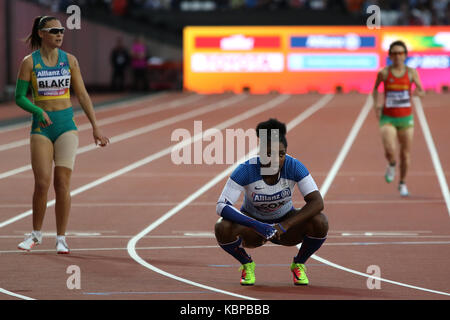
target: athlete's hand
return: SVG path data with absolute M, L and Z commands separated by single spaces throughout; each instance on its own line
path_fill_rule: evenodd
M 44 118 L 45 122 L 40 121 L 40 126 L 44 128 L 49 126 L 53 123 L 52 122 L 48 115 L 44 110 L 42 113 L 42 117 Z
M 277 233 L 277 230 L 275 229 L 273 225 L 265 223 L 259 222 L 254 228 L 254 230 L 267 240 L 269 240 L 273 238 Z
M 276 233 L 272 239 L 279 240 L 282 234 L 286 233 L 287 230 L 279 223 L 275 224 L 273 226 L 277 232 Z
M 425 91 L 421 90 L 417 88 L 416 88 L 413 93 L 412 95 L 414 96 L 423 97 L 425 96 Z
M 104 147 L 110 142 L 109 138 L 103 135 L 102 131 L 98 128 L 94 128 L 93 133 L 94 140 L 96 145 L 101 145 L 99 146 Z
M 376 106 L 375 109 L 375 113 L 378 120 L 380 119 L 382 110 L 382 106 Z

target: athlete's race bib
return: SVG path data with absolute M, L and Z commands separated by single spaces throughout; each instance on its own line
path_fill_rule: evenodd
M 71 76 L 70 71 L 66 68 L 62 67 L 49 70 L 40 70 L 36 71 L 36 79 L 38 94 L 40 96 L 61 96 L 67 93 L 70 88 L 70 82 Z
M 385 106 L 388 108 L 409 107 L 410 107 L 411 103 L 410 102 L 410 95 L 408 90 L 405 90 L 401 91 L 388 91 L 386 94 L 386 101 Z
M 264 194 L 252 193 L 252 203 L 254 207 L 262 213 L 271 213 L 278 210 L 291 200 L 291 190 L 288 188 L 286 188 L 281 191 L 271 195 Z

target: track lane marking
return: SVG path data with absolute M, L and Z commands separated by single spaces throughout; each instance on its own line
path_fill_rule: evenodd
M 211 112 L 228 106 L 234 103 L 239 102 L 247 96 L 244 95 L 230 97 L 217 102 L 208 104 L 205 106 L 189 111 L 185 113 L 161 120 L 139 128 L 111 137 L 109 142 L 112 144 L 126 140 L 164 127 L 193 117 Z M 30 164 L 1 173 L 0 174 L 0 180 L 32 169 L 31 163 Z M 94 142 L 85 146 L 78 148 L 76 154 L 78 155 L 100 148 Z
M 110 110 L 123 109 L 137 106 L 142 103 L 146 103 L 154 100 L 161 97 L 167 96 L 167 93 L 163 92 L 158 94 L 148 95 L 141 97 L 130 98 L 124 101 L 111 102 L 107 102 L 103 105 L 95 107 L 95 105 L 99 103 L 94 103 L 94 105 L 96 114 L 105 112 Z M 30 127 L 30 121 L 25 121 L 27 122 L 17 124 L 9 125 L 0 128 L 0 134 L 12 131 Z M 85 113 L 81 110 L 74 110 L 74 115 L 77 116 Z M 31 120 L 31 114 L 29 114 L 30 118 Z
M 98 125 L 101 126 L 107 125 L 131 119 L 165 110 L 169 110 L 185 106 L 188 103 L 190 103 L 200 99 L 203 96 L 197 95 L 194 95 L 186 97 L 167 102 L 162 102 L 156 105 L 151 107 L 143 106 L 136 110 L 123 114 L 112 116 L 105 118 L 97 120 Z M 29 145 L 30 141 L 30 137 L 14 141 L 4 144 L 0 145 L 0 152 L 9 150 L 23 146 Z M 78 132 L 84 131 L 90 129 L 91 129 L 91 124 L 88 122 L 77 126 Z M 27 126 L 31 126 L 28 123 Z
M 441 164 L 437 150 L 429 128 L 420 98 L 414 96 L 414 102 L 419 121 L 421 125 L 422 130 L 432 161 L 434 168 L 436 172 L 441 191 L 446 204 L 447 210 L 450 217 L 450 193 L 449 189 L 443 169 Z
M 124 174 L 135 169 L 171 153 L 173 147 L 168 147 L 145 158 L 135 162 L 123 168 L 106 175 L 90 183 L 84 185 L 70 192 L 71 196 L 74 196 Z M 216 110 L 213 108 L 214 104 L 217 108 L 222 108 L 234 103 L 239 102 L 247 97 L 243 95 L 241 96 L 237 96 L 209 104 L 201 109 L 202 112 Z M 192 112 L 190 112 L 163 120 L 145 127 L 144 128 L 149 131 L 154 128 L 160 127 L 170 122 L 176 123 L 178 120 L 189 116 L 190 117 L 194 116 Z M 32 214 L 32 208 L 0 223 L 0 229 L 8 225 L 24 218 Z M 130 137 L 130 132 L 116 136 L 118 140 L 123 140 Z M 191 140 L 179 142 L 176 146 L 183 146 L 191 143 L 192 139 Z M 47 202 L 47 208 L 55 205 L 55 199 L 54 199 Z M 142 134 L 143 128 L 140 128 L 132 131 Z M 199 110 L 196 110 L 198 116 Z M 110 139 L 113 142 L 114 137 Z M 96 147 L 94 143 L 92 148 Z M 203 137 L 199 136 L 198 140 Z

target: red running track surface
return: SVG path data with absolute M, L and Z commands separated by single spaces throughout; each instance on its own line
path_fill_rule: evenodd
M 184 128 L 193 134 L 195 120 L 201 120 L 203 129 L 217 127 L 230 119 L 236 119 L 225 128 L 246 130 L 255 127 L 258 122 L 274 117 L 287 123 L 325 97 L 316 94 L 285 96 L 271 95 L 248 95 L 237 97 L 229 94 L 205 96 L 196 96 L 190 93 L 172 93 L 121 107 L 111 108 L 97 113 L 97 119 L 111 122 L 102 126 L 105 133 L 112 138 L 112 144 L 105 148 L 93 148 L 78 155 L 70 189 L 78 192 L 73 196 L 67 239 L 72 252 L 64 256 L 57 255 L 54 246 L 55 223 L 53 206 L 49 206 L 43 228 L 45 242 L 30 253 L 21 252 L 16 249 L 24 234 L 31 231 L 31 215 L 10 223 L 10 219 L 30 210 L 34 180 L 30 169 L 0 179 L 0 268 L 1 280 L 0 299 L 139 299 L 152 300 L 281 299 L 285 300 L 310 299 L 434 299 L 450 299 L 450 280 L 448 274 L 450 234 L 449 214 L 420 124 L 416 116 L 411 168 L 407 180 L 411 195 L 407 200 L 399 197 L 396 183 L 386 184 L 383 177 L 386 164 L 374 114 L 369 112 L 325 196 L 325 210 L 330 226 L 328 239 L 317 254 L 319 260 L 311 258 L 307 263 L 310 286 L 296 288 L 292 283 L 289 265 L 298 248 L 270 245 L 248 250 L 256 262 L 256 286 L 240 287 L 238 263 L 217 246 L 213 233 L 216 220 L 215 203 L 224 185 L 226 177 L 208 188 L 201 189 L 211 180 L 228 168 L 231 164 L 207 164 L 175 165 L 170 157 L 171 135 L 175 129 Z M 366 101 L 366 95 L 348 94 L 335 96 L 288 133 L 288 153 L 304 163 L 321 188 Z M 421 100 L 447 182 L 450 170 L 449 132 L 446 119 L 450 118 L 448 95 L 429 94 Z M 29 165 L 29 144 L 1 151 L 0 174 Z M 28 125 L 12 130 L 0 131 L 0 146 L 28 138 Z M 347 269 L 366 274 L 369 266 L 379 266 L 379 276 L 392 282 L 381 281 L 379 289 L 368 289 L 368 278 Z M 136 256 L 132 257 L 127 249 L 128 241 L 169 212 L 175 215 L 161 221 L 136 243 Z M 81 272 L 81 289 L 69 290 L 67 286 L 67 267 L 77 265 Z M 90 128 L 79 132 L 81 149 L 93 143 Z M 105 176 L 110 178 L 86 190 L 79 189 Z M 246 117 L 245 112 L 266 105 L 266 110 Z M 204 192 L 190 202 L 175 207 L 200 190 Z M 141 160 L 148 159 L 144 163 L 123 172 L 118 171 Z M 304 203 L 297 190 L 294 196 L 296 207 Z M 76 120 L 79 127 L 88 122 L 82 114 Z M 219 101 L 228 101 L 228 106 L 220 107 Z M 136 128 L 146 128 L 146 132 L 136 133 Z M 119 118 L 134 113 L 138 115 L 125 119 Z M 51 189 L 48 200 L 53 200 L 55 195 Z

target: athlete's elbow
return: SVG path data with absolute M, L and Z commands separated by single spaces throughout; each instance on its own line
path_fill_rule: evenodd
M 308 205 L 310 209 L 313 213 L 313 215 L 318 215 L 323 212 L 324 208 L 324 205 L 323 200 L 319 199 L 316 199 L 308 203 Z
M 218 202 L 216 206 L 216 212 L 218 216 L 221 216 L 223 209 L 226 205 L 226 203 L 220 202 Z
M 316 205 L 316 210 L 317 214 L 322 213 L 324 209 L 324 204 L 323 200 L 319 201 L 318 201 Z

